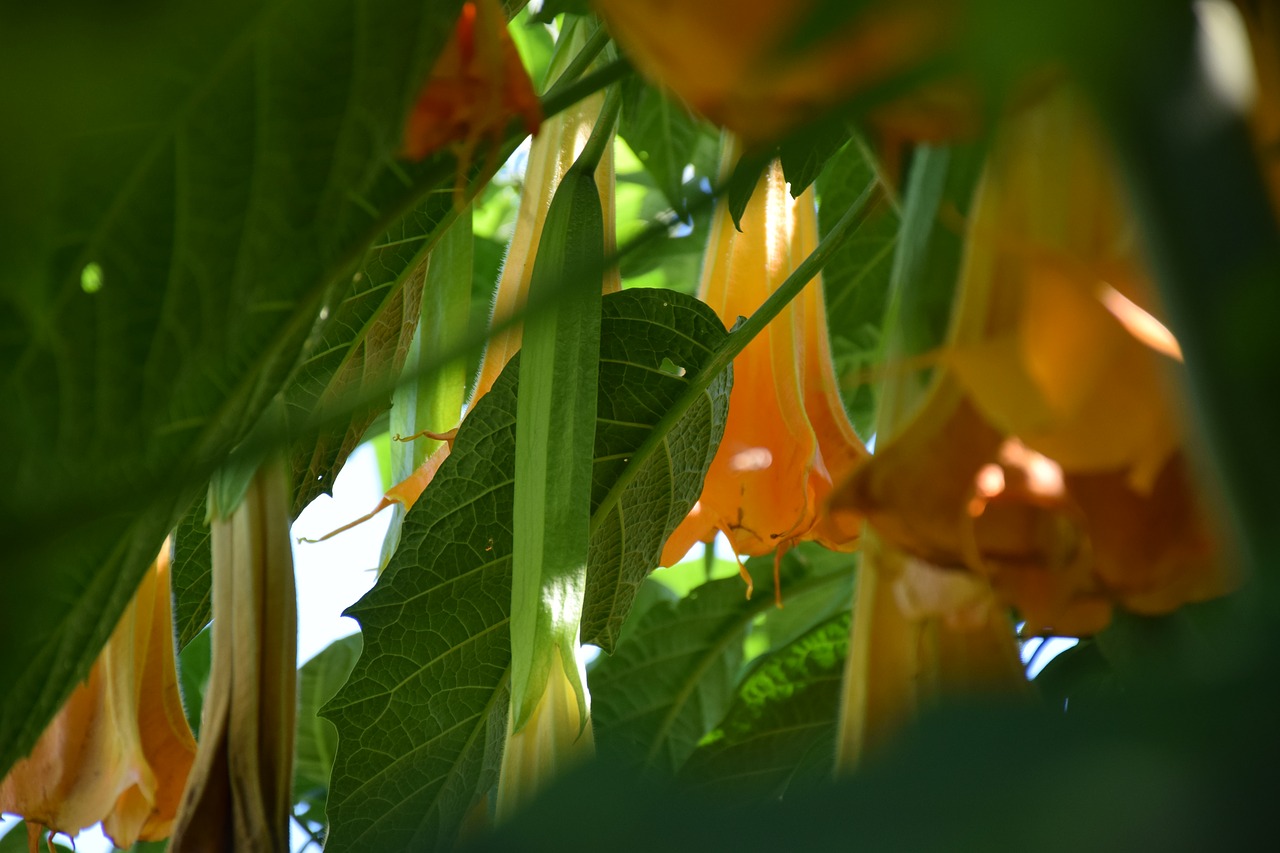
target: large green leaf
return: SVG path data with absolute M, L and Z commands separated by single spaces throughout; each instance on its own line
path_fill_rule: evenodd
M 431 187 L 452 177 L 441 161 L 412 166 L 395 163 L 402 120 L 433 58 L 450 33 L 460 2 L 277 0 L 270 2 L 135 4 L 112 19 L 83 4 L 75 12 L 35 6 L 0 26 L 0 81 L 22 81 L 24 92 L 0 94 L 7 119 L 21 127 L 0 169 L 0 184 L 24 188 L 17 197 L 6 189 L 0 221 L 21 223 L 22 246 L 0 270 L 0 392 L 5 400 L 0 502 L 6 545 L 0 704 L 0 771 L 29 747 L 101 647 L 162 541 L 219 460 L 248 430 L 290 373 L 324 303 L 340 297 L 366 247 Z
M 509 633 L 517 358 L 469 414 L 457 436 L 452 453 L 404 521 L 400 545 L 374 589 L 348 611 L 362 624 L 365 647 L 351 678 L 323 713 L 338 726 L 340 741 L 329 794 L 330 846 L 335 850 L 440 848 L 451 844 L 464 813 L 495 780 L 505 726 L 511 656 Z M 709 308 L 689 297 L 666 291 L 635 289 L 604 299 L 598 423 L 593 484 L 593 534 L 588 584 L 604 602 L 602 625 L 622 619 L 638 584 L 629 580 L 655 566 L 665 536 L 691 507 L 718 442 L 727 411 L 729 379 L 724 377 L 668 432 L 665 450 L 642 459 L 630 459 L 726 332 Z M 630 464 L 640 468 L 615 505 L 601 509 L 600 502 Z M 685 367 L 685 377 L 663 370 L 664 360 Z
M 717 790 L 760 799 L 780 797 L 788 788 L 825 781 L 831 775 L 835 732 L 844 665 L 848 645 L 850 614 L 845 600 L 845 612 L 822 623 L 778 651 L 761 659 L 742 683 L 724 719 L 694 752 L 682 772 L 686 778 Z
M 627 637 L 612 656 L 600 658 L 589 674 L 598 751 L 604 758 L 656 768 L 672 774 L 679 770 L 702 738 L 720 724 L 735 694 L 744 661 L 744 644 L 755 622 L 775 610 L 772 556 L 747 561 L 756 589 L 753 599 L 745 599 L 745 584 L 737 577 L 709 581 L 676 602 L 658 601 L 633 625 L 629 625 Z M 811 596 L 848 608 L 848 560 L 819 563 L 791 556 L 780 567 L 785 606 L 811 610 Z
M 298 726 L 296 739 L 293 790 L 294 801 L 307 805 L 305 815 L 308 822 L 325 823 L 325 807 L 333 761 L 337 749 L 338 735 L 332 723 L 319 715 L 320 708 L 331 699 L 348 678 L 358 658 L 362 645 L 361 635 L 357 634 L 336 640 L 300 668 Z

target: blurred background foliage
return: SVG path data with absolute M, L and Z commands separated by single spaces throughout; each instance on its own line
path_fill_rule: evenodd
M 458 164 L 448 152 L 412 166 L 393 160 L 401 116 L 457 14 L 457 2 L 132 3 L 5 6 L 0 16 L 0 390 L 6 401 L 0 423 L 0 531 L 5 543 L 0 618 L 0 766 L 22 755 L 92 661 L 166 530 L 178 526 L 182 571 L 174 576 L 185 697 L 194 727 L 208 661 L 207 535 L 195 497 L 278 392 L 296 397 L 288 435 L 259 435 L 255 450 L 288 442 L 300 460 L 299 503 L 327 487 L 356 443 L 372 438 L 390 467 L 388 408 L 401 340 L 370 334 L 387 312 L 407 311 L 420 263 L 456 214 L 449 192 Z M 979 81 L 992 118 L 1030 72 L 1049 67 L 1082 82 L 1112 136 L 1190 375 L 1190 410 L 1249 581 L 1240 594 L 1154 618 L 1118 613 L 1110 627 L 1049 661 L 1035 680 L 1042 704 L 938 707 L 850 780 L 828 781 L 856 558 L 802 546 L 782 560 L 785 609 L 772 608 L 772 560 L 749 561 L 758 594 L 746 602 L 733 561 L 697 557 L 645 580 L 614 655 L 599 657 L 590 672 L 601 761 L 563 779 L 536 805 L 473 849 L 885 849 L 1229 849 L 1262 843 L 1280 741 L 1274 729 L 1280 616 L 1280 466 L 1268 404 L 1280 384 L 1280 266 L 1275 224 L 1241 117 L 1221 112 L 1200 70 L 1193 3 L 971 0 L 955 49 L 919 74 L 963 70 Z M 627 75 L 616 149 L 619 264 L 625 286 L 694 292 L 718 180 L 719 132 L 637 77 Z M 904 212 L 898 197 L 879 206 L 824 269 L 832 345 L 845 405 L 861 438 L 872 438 L 890 280 Z M 816 183 L 824 236 L 884 168 L 862 116 L 894 91 L 891 80 L 778 144 L 792 187 Z M 317 712 L 351 672 L 360 642 L 343 639 L 302 668 L 296 787 L 298 824 L 322 839 L 335 731 Z M 523 150 L 512 132 L 492 180 L 476 162 L 469 341 L 482 341 L 521 189 Z M 510 28 L 533 81 L 544 80 L 557 13 L 584 14 L 586 4 L 548 0 L 537 14 L 522 8 Z M 920 352 L 938 343 L 950 294 L 911 310 Z M 796 39 L 831 31 L 861 4 L 822 0 Z M 364 391 L 341 379 L 359 349 Z M 99 265 L 101 293 L 82 285 L 87 264 Z M 472 377 L 482 347 L 465 351 Z M 912 151 L 896 167 L 910 175 Z

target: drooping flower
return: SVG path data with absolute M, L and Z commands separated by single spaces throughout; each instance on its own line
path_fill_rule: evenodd
M 793 43 L 820 4 L 812 0 L 594 0 L 593 4 L 642 74 L 672 91 L 690 107 L 751 143 L 771 140 L 854 95 L 905 74 L 949 47 L 956 31 L 960 4 L 946 0 L 879 0 L 863 4 L 832 32 L 797 51 Z M 971 88 L 950 79 L 917 86 L 871 111 L 870 122 L 893 135 L 913 139 L 940 139 L 972 127 L 976 115 Z
M 161 840 L 169 835 L 197 748 L 185 717 L 178 689 L 170 599 L 169 542 L 165 542 L 84 683 L 78 686 L 27 757 L 16 763 L 0 784 L 0 811 L 21 815 L 28 821 L 31 849 L 35 852 L 41 827 L 72 836 L 101 820 L 105 833 L 117 847 L 128 849 L 138 840 Z
M 276 851 L 288 849 L 297 700 L 297 612 L 288 513 L 290 488 L 283 461 L 274 457 L 262 463 L 236 507 L 211 506 L 213 649 L 209 682 L 204 701 L 198 754 L 173 827 L 172 850 L 228 851 Z
M 506 19 L 497 0 L 471 0 L 464 4 L 453 35 L 446 44 L 420 94 L 405 126 L 401 156 L 415 161 L 450 146 L 457 146 L 463 172 L 479 142 L 498 143 L 512 119 L 522 119 L 529 133 L 536 133 L 541 121 L 540 103 L 508 32 Z
M 980 695 L 1018 696 L 1028 692 L 1012 622 L 989 586 L 980 577 L 935 567 L 885 542 L 871 529 L 863 535 L 848 656 L 846 660 L 836 742 L 836 771 L 850 772 L 909 721 L 944 699 Z
M 987 579 L 1001 599 L 1019 609 L 1030 633 L 1090 634 L 1106 626 L 1114 603 L 1141 613 L 1157 613 L 1225 592 L 1233 585 L 1185 458 L 1174 389 L 1181 358 L 1176 341 L 1154 314 L 1158 310 L 1115 174 L 1091 117 L 1071 91 L 1061 88 L 1028 110 L 1010 117 L 997 138 L 973 206 L 956 310 L 940 376 L 912 419 L 833 496 L 833 511 L 865 515 L 887 542 L 939 567 L 963 567 Z
M 858 523 L 824 516 L 823 505 L 834 483 L 847 478 L 868 455 L 848 421 L 838 394 L 831 357 L 820 278 L 810 283 L 734 360 L 734 381 L 725 433 L 708 473 L 698 503 L 667 541 L 661 564 L 676 563 L 696 541 L 709 541 L 722 531 L 739 555 L 763 555 L 807 539 L 843 549 L 853 548 Z M 727 325 L 753 313 L 817 245 L 817 227 L 810 190 L 792 200 L 778 163 L 771 165 L 741 216 L 741 233 L 735 227 L 726 204 L 717 208 L 698 293 Z M 731 166 L 736 154 L 728 149 L 725 164 Z

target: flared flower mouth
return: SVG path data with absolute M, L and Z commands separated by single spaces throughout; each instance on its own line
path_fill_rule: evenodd
M 16 763 L 0 784 L 0 811 L 22 815 L 33 830 L 29 835 L 33 853 L 38 847 L 39 826 L 72 836 L 99 821 L 115 846 L 126 850 L 138 842 L 164 839 L 170 834 L 182 792 L 196 755 L 196 744 L 183 712 L 176 670 L 170 600 L 169 545 L 167 540 L 87 676 L 44 732 L 29 756 Z
M 709 541 L 721 531 L 739 555 L 762 555 L 808 540 L 843 550 L 854 546 L 858 525 L 825 515 L 824 502 L 834 483 L 848 477 L 868 456 L 846 416 L 834 376 L 820 279 L 811 282 L 734 360 L 734 382 L 724 436 L 707 475 L 699 503 L 669 538 L 662 558 L 663 566 L 679 561 L 696 541 Z M 728 326 L 755 311 L 817 245 L 817 226 L 811 190 L 792 200 L 778 163 L 772 164 L 742 214 L 739 233 L 725 203 L 716 210 L 698 294 Z M 736 157 L 735 146 L 727 145 L 725 165 L 731 167 Z
M 1064 88 L 1007 122 L 995 144 L 973 208 L 958 303 L 938 380 L 910 422 L 836 492 L 832 514 L 865 515 L 887 541 L 936 565 L 966 568 L 988 579 L 1001 598 L 1021 611 L 1030 633 L 1091 634 L 1108 624 L 1113 603 L 1141 613 L 1157 613 L 1228 591 L 1232 583 L 1189 473 L 1174 390 L 1181 357 L 1177 341 L 1157 317 L 1157 308 L 1107 153 L 1079 101 Z

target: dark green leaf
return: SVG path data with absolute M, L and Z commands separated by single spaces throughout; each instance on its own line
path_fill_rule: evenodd
M 581 639 L 611 652 L 642 581 L 656 565 L 666 539 L 695 504 L 723 433 L 732 378 L 729 370 L 717 377 L 650 458 L 641 461 L 640 473 L 615 504 L 601 512 L 599 506 L 615 480 L 632 464 L 631 455 L 724 338 L 724 327 L 707 306 L 685 295 L 662 290 L 636 289 L 624 292 L 635 299 L 613 302 L 612 316 L 627 320 L 630 334 L 603 333 L 601 343 L 599 419 L 597 424 L 592 503 L 594 507 L 586 593 L 581 626 Z M 677 376 L 663 369 L 664 360 L 679 370 Z
M 673 773 L 679 770 L 700 740 L 720 723 L 733 698 L 741 672 L 744 640 L 760 615 L 774 610 L 772 556 L 750 560 L 747 565 L 757 583 L 753 600 L 745 599 L 745 584 L 736 576 L 703 584 L 677 603 L 655 603 L 628 631 L 628 638 L 611 657 L 600 659 L 592 669 L 590 678 L 597 745 L 602 758 L 655 767 Z M 847 585 L 849 573 L 829 566 L 816 567 L 797 557 L 782 563 L 784 601 L 826 594 L 848 608 Z
M 633 76 L 622 84 L 626 93 L 625 107 L 618 131 L 640 160 L 666 198 L 670 207 L 678 211 L 684 211 L 683 174 L 686 166 L 692 164 L 702 131 L 701 123 L 682 106 L 663 93 Z
M 745 600 L 746 585 L 736 577 L 704 583 L 679 602 L 655 604 L 628 631 L 628 642 L 607 658 L 599 659 L 589 675 L 597 748 L 602 758 L 653 766 L 673 773 L 684 763 L 700 739 L 722 719 L 736 686 L 743 655 L 743 640 L 766 598 L 759 592 L 754 602 Z
M 3 537 L 6 543 L 4 612 L 1 617 L 0 773 L 31 744 L 97 654 L 160 546 L 229 449 L 245 436 L 291 373 L 325 303 L 336 307 L 368 246 L 431 188 L 451 181 L 453 165 L 448 155 L 417 165 L 395 163 L 403 117 L 452 27 L 461 1 L 349 0 L 233 2 L 134 4 L 114 17 L 83 3 L 73 10 L 33 7 L 0 25 L 0 81 L 24 80 L 21 93 L 3 92 L 7 153 L 0 167 L 0 220 L 21 243 L 0 272 L 0 392 L 8 407 L 0 425 Z
M 818 784 L 830 777 L 844 663 L 848 646 L 850 617 L 846 600 L 843 613 L 827 620 L 784 647 L 760 660 L 742 683 L 722 723 L 705 737 L 681 772 L 687 779 L 725 792 L 758 799 L 777 798 L 793 786 Z
M 196 634 L 192 639 L 180 652 L 177 659 L 180 687 L 185 715 L 194 735 L 198 738 L 201 726 L 204 695 L 207 688 L 212 660 L 212 643 L 211 630 L 205 629 Z
M 796 198 L 815 181 L 838 151 L 850 141 L 850 131 L 846 123 L 838 119 L 829 119 L 809 127 L 802 133 L 791 135 L 780 144 L 779 155 L 785 178 L 789 182 L 791 195 Z
M 182 518 L 174 532 L 173 555 L 170 579 L 173 601 L 173 613 L 177 639 L 177 648 L 180 652 L 211 620 L 211 572 L 212 568 L 211 529 L 206 520 L 207 496 L 202 495 Z
M 1115 698 L 1120 688 L 1120 682 L 1113 669 L 1092 639 L 1086 639 L 1059 654 L 1043 666 L 1033 682 L 1048 706 L 1067 712 L 1078 711 Z
M 320 708 L 331 699 L 348 678 L 360 653 L 362 640 L 358 633 L 335 641 L 300 668 L 299 709 L 295 756 L 293 791 L 294 801 L 307 803 L 307 820 L 323 823 L 331 771 L 338 744 L 338 733 L 333 724 L 319 715 Z
M 324 710 L 341 734 L 328 801 L 331 849 L 434 849 L 451 845 L 463 815 L 494 782 L 505 730 L 511 656 L 509 630 L 517 357 L 466 418 L 448 460 L 405 519 L 399 548 L 373 590 L 349 610 L 363 627 L 365 647 L 350 680 Z M 654 424 L 689 381 L 661 370 L 662 359 L 684 352 L 689 376 L 697 372 L 701 355 L 723 340 L 724 329 L 707 306 L 677 293 L 638 289 L 610 296 L 603 301 L 602 354 L 593 503 L 600 500 Z M 721 395 L 688 414 L 667 436 L 670 448 L 702 447 L 701 466 L 687 453 L 654 454 L 610 513 L 593 515 L 592 559 L 606 559 L 605 569 L 589 566 L 589 587 L 612 592 L 606 610 L 621 619 L 634 592 L 625 579 L 654 565 L 666 535 L 691 507 L 719 438 L 712 425 L 723 424 L 728 394 L 727 381 Z M 632 513 L 621 526 L 618 506 Z M 626 532 L 627 549 L 613 539 Z M 668 339 L 684 349 L 665 350 Z
M 744 153 L 737 162 L 728 180 L 725 193 L 730 213 L 737 228 L 741 231 L 740 220 L 751 197 L 765 172 L 774 158 L 775 152 L 771 149 Z

